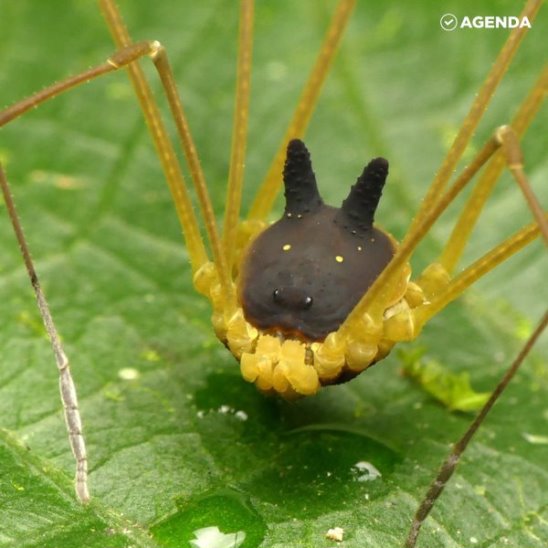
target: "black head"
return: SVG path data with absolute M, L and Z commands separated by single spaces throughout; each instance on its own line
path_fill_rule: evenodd
M 393 256 L 394 248 L 389 236 L 373 226 L 374 216 L 388 172 L 388 162 L 379 157 L 368 164 L 340 208 L 325 205 L 319 195 L 309 153 L 302 141 L 294 140 L 288 144 L 284 175 L 286 206 L 284 216 L 258 236 L 247 251 L 241 274 L 239 292 L 246 320 L 265 332 L 278 332 L 306 341 L 322 341 L 328 333 L 337 329 Z

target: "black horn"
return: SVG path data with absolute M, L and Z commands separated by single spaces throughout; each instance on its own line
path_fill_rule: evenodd
M 285 211 L 286 215 L 297 215 L 312 212 L 318 209 L 323 203 L 318 190 L 315 175 L 313 171 L 309 152 L 303 142 L 298 139 L 293 139 L 288 143 L 286 159 L 284 167 L 283 176 L 285 188 L 285 198 L 286 202 Z
M 338 217 L 339 222 L 352 231 L 358 234 L 362 234 L 372 228 L 375 214 L 388 173 L 388 161 L 380 157 L 371 160 L 355 183 L 352 187 L 348 196 L 343 202 Z

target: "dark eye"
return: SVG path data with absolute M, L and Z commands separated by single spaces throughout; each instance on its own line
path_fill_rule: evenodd
M 291 310 L 307 310 L 313 305 L 313 298 L 297 288 L 287 287 L 283 287 L 281 288 L 276 288 L 272 293 L 273 301 L 278 305 Z

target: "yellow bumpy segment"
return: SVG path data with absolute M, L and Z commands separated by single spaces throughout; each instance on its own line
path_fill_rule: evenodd
M 343 329 L 330 333 L 322 342 L 305 342 L 295 339 L 286 339 L 283 335 L 262 333 L 245 319 L 241 306 L 228 316 L 226 300 L 221 289 L 214 263 L 206 263 L 195 273 L 194 282 L 197 289 L 209 298 L 213 307 L 212 321 L 218 338 L 227 345 L 240 364 L 242 376 L 246 381 L 255 383 L 259 390 L 269 393 L 276 393 L 288 400 L 315 394 L 322 385 L 332 384 L 342 378 L 346 380 L 358 374 L 387 355 L 396 342 L 415 339 L 420 326 L 416 313 L 429 304 L 428 299 L 443 289 L 448 282 L 449 276 L 442 266 L 435 264 L 428 267 L 416 283 L 409 281 L 410 269 L 408 265 L 403 268 L 399 279 L 390 294 L 382 317 L 372 317 L 366 313 Z M 239 245 L 244 246 L 254 235 L 250 226 Z
M 317 372 L 312 365 L 306 364 L 306 345 L 296 340 L 288 340 L 282 341 L 277 337 L 269 335 L 259 335 L 254 353 L 243 352 L 240 363 L 242 376 L 249 382 L 254 382 L 259 389 L 266 392 L 273 390 L 287 399 L 292 399 L 299 396 L 315 394 L 320 386 Z

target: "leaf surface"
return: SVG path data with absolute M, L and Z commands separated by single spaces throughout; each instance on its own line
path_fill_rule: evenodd
M 400 546 L 420 498 L 449 448 L 470 422 L 470 415 L 449 412 L 401 374 L 397 353 L 350 383 L 327 389 L 316 397 L 291 404 L 265 398 L 240 378 L 236 362 L 213 337 L 207 303 L 192 290 L 188 261 L 167 188 L 125 73 L 89 84 L 42 107 L 1 130 L 0 149 L 42 282 L 71 360 L 78 387 L 89 452 L 93 503 L 83 509 L 74 501 L 71 482 L 73 466 L 58 399 L 55 367 L 4 211 L 0 251 L 0 546 L 36 547 L 116 546 L 187 547 L 199 529 L 216 526 L 224 535 L 245 531 L 244 547 L 332 547 L 324 535 L 333 526 L 345 529 L 344 548 Z M 307 135 L 323 199 L 338 204 L 369 158 L 383 154 L 391 161 L 391 174 L 378 217 L 379 223 L 401 238 L 473 97 L 508 33 L 503 30 L 440 30 L 439 19 L 446 12 L 474 16 L 463 3 L 360 2 Z M 478 435 L 425 528 L 419 546 L 501 548 L 505 546 L 543 547 L 548 539 L 547 402 L 545 341 L 531 358 Z M 218 215 L 222 214 L 231 132 L 237 16 L 233 3 L 164 1 L 157 3 L 124 1 L 121 6 L 135 39 L 160 39 L 170 54 Z M 458 373 L 468 371 L 477 390 L 490 391 L 545 307 L 542 285 L 547 265 L 538 241 L 479 284 L 476 289 L 435 318 L 416 342 L 427 349 L 427 357 Z M 258 3 L 250 131 L 244 204 L 248 206 L 275 150 L 320 43 L 334 2 L 280 2 Z M 113 48 L 94 3 L 54 1 L 5 3 L 0 20 L 1 104 L 8 105 L 54 81 L 104 60 Z M 546 13 L 541 13 L 478 131 L 467 158 L 497 125 L 507 122 L 534 81 L 545 57 Z M 465 264 L 531 218 L 517 190 L 505 175 L 466 254 Z M 547 198 L 546 113 L 538 117 L 524 141 L 528 173 L 541 198 Z M 413 260 L 415 272 L 437 256 L 458 206 L 441 220 Z M 515 3 L 483 0 L 472 7 L 477 13 L 515 15 Z M 371 464 L 382 476 L 365 478 L 362 463 Z M 127 381 L 127 369 L 138 377 Z

